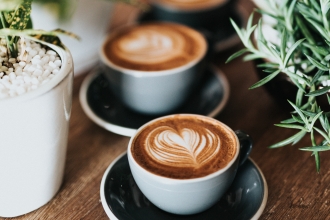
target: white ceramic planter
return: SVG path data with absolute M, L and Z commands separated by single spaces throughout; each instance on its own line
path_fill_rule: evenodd
M 33 10 L 32 17 L 33 25 L 35 29 L 39 29 L 50 30 L 60 28 L 74 33 L 80 37 L 81 41 L 65 36 L 61 36 L 61 39 L 71 52 L 73 57 L 75 69 L 75 76 L 90 69 L 99 60 L 98 52 L 102 42 L 108 29 L 111 15 L 114 4 L 107 0 L 72 0 L 73 7 L 71 8 L 72 16 L 68 21 L 61 23 L 57 18 L 53 6 L 45 4 L 41 5 L 34 3 L 32 10 Z
M 0 213 L 0 217 L 15 217 L 32 211 L 42 206 L 52 199 L 59 189 L 61 185 L 63 177 L 68 137 L 69 122 L 71 109 L 73 77 L 73 66 L 71 54 L 69 52 L 58 47 L 51 46 L 59 55 L 62 61 L 62 66 L 60 71 L 51 81 L 35 90 L 20 96 L 7 99 L 0 100 Z

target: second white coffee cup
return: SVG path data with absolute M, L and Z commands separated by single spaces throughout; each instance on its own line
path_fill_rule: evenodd
M 138 112 L 148 114 L 161 114 L 170 112 L 179 107 L 187 98 L 200 78 L 205 66 L 205 56 L 207 49 L 207 43 L 203 36 L 198 32 L 188 27 L 179 24 L 159 22 L 138 24 L 120 29 L 112 32 L 103 43 L 100 54 L 103 65 L 105 67 L 104 72 L 110 83 L 111 88 L 115 95 L 128 107 Z

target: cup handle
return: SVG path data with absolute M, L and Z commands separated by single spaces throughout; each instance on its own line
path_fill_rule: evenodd
M 240 166 L 246 161 L 249 156 L 252 149 L 252 140 L 249 135 L 240 130 L 236 130 L 235 133 L 237 136 L 239 140 L 240 144 L 240 153 L 239 166 Z

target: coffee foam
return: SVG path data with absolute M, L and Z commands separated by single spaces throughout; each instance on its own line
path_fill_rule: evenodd
M 152 71 L 167 70 L 179 67 L 200 59 L 205 55 L 206 49 L 206 42 L 203 36 L 198 32 L 188 27 L 181 25 L 169 23 L 164 23 L 158 22 L 138 25 L 120 30 L 112 35 L 105 44 L 103 48 L 104 52 L 111 63 L 124 68 L 135 70 Z
M 149 157 L 161 164 L 167 166 L 190 167 L 199 168 L 214 158 L 220 150 L 221 143 L 219 137 L 215 135 L 207 129 L 202 128 L 198 131 L 193 130 L 195 129 L 183 128 L 182 130 L 178 131 L 168 126 L 162 126 L 154 130 L 148 135 L 145 148 Z
M 202 10 L 204 9 L 216 7 L 223 4 L 227 2 L 229 0 L 153 0 L 152 2 L 173 8 L 183 10 Z
M 161 120 L 146 127 L 137 135 L 132 144 L 131 152 L 136 161 L 144 168 L 156 174 L 163 176 L 172 178 L 185 179 L 200 177 L 210 174 L 226 166 L 233 158 L 236 152 L 236 138 L 234 133 L 226 127 L 212 121 L 191 116 L 183 116 L 181 115 Z

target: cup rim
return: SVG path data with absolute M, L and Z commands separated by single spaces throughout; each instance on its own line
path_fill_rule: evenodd
M 146 123 L 139 128 L 137 130 L 134 135 L 132 135 L 129 141 L 127 151 L 128 160 L 133 162 L 133 164 L 129 163 L 131 165 L 129 166 L 134 166 L 149 176 L 153 178 L 161 179 L 164 183 L 169 181 L 172 183 L 195 183 L 208 180 L 216 177 L 225 172 L 232 167 L 233 164 L 238 160 L 240 149 L 240 143 L 238 138 L 234 131 L 227 125 L 217 119 L 202 115 L 194 114 L 171 114 L 154 119 Z M 131 152 L 131 149 L 132 143 L 135 138 L 144 128 L 150 124 L 162 119 L 167 118 L 173 117 L 178 115 L 187 116 L 191 116 L 200 117 L 207 120 L 220 124 L 231 132 L 232 132 L 234 138 L 236 142 L 236 151 L 234 156 L 226 165 L 226 166 L 216 171 L 205 176 L 195 178 L 185 179 L 178 179 L 167 177 L 162 176 L 151 172 L 143 168 L 140 164 L 136 162 Z
M 228 0 L 220 1 L 216 4 L 208 6 L 209 7 L 199 8 L 188 8 L 176 7 L 176 6 L 169 3 L 164 2 L 156 0 L 150 0 L 150 4 L 155 7 L 159 8 L 170 13 L 178 13 L 187 14 L 194 13 L 205 12 L 213 10 L 226 6 L 232 0 Z
M 138 26 L 142 24 L 137 23 L 126 25 L 122 27 L 116 29 L 106 36 L 103 41 L 100 48 L 99 53 L 102 63 L 108 67 L 115 70 L 125 74 L 132 75 L 138 77 L 152 77 L 166 75 L 175 74 L 182 71 L 187 70 L 192 67 L 204 60 L 208 49 L 208 45 L 205 36 L 198 31 L 186 25 L 176 23 L 172 22 L 162 21 L 152 21 L 150 22 L 146 22 L 142 25 L 151 24 L 169 24 L 179 26 L 183 26 L 190 29 L 200 36 L 203 41 L 204 47 L 204 51 L 196 58 L 185 64 L 181 66 L 169 69 L 163 70 L 154 70 L 150 71 L 146 70 L 136 70 L 123 67 L 116 64 L 110 61 L 107 57 L 104 48 L 110 38 L 117 33 L 123 30 Z

